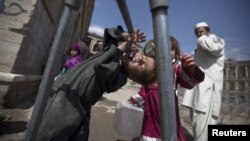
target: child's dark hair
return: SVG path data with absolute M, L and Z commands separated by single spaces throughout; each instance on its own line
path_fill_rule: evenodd
M 97 41 L 93 48 L 94 51 L 100 52 L 102 49 L 103 48 L 102 41 Z
M 69 51 L 69 55 L 72 49 L 78 50 L 77 51 L 79 56 L 81 53 L 81 46 L 77 43 L 73 43 L 70 48 Z
M 177 40 L 178 39 L 176 39 L 172 36 L 170 36 L 171 50 L 175 50 L 175 53 L 174 58 L 176 61 L 180 60 L 181 52 L 179 44 Z
M 147 56 L 151 57 L 155 59 L 156 59 L 156 55 L 155 51 L 156 49 L 155 45 L 154 40 L 149 40 L 145 45 L 144 50 L 143 48 L 143 53 Z M 170 40 L 171 50 L 175 50 L 175 54 L 174 58 L 177 60 L 180 60 L 181 52 L 178 41 L 177 41 L 175 37 L 171 36 L 170 35 Z
M 157 75 L 156 66 L 155 69 L 150 74 L 147 72 L 143 72 L 133 77 L 135 78 L 137 83 L 141 83 L 139 84 L 146 86 L 144 85 L 148 85 L 154 83 L 157 79 Z M 155 45 L 153 40 L 149 40 L 145 45 L 143 49 L 143 54 L 154 59 L 156 59 L 155 50 Z
M 133 80 L 138 83 L 144 86 L 146 86 L 154 83 L 154 81 L 155 83 L 157 79 L 157 75 L 156 66 L 155 68 L 152 73 L 151 71 L 150 73 L 145 71 L 140 73 L 133 76 L 131 77 L 135 78 Z

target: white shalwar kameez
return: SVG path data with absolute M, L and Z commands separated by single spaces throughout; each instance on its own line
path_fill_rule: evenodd
M 197 39 L 197 49 L 195 50 L 195 54 L 194 58 L 197 66 L 198 66 L 205 72 L 205 77 L 204 81 L 197 85 L 191 90 L 186 90 L 183 98 L 182 105 L 191 108 L 191 115 L 193 128 L 194 138 L 195 141 L 207 141 L 208 132 L 207 130 L 209 124 L 217 124 L 217 120 L 219 116 L 220 112 L 221 104 L 221 96 L 223 88 L 223 81 L 224 55 L 224 48 L 225 44 L 224 40 L 218 37 L 214 34 L 207 35 L 203 35 Z

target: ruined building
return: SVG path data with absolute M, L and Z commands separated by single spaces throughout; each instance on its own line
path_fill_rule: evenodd
M 224 88 L 222 96 L 222 115 L 220 119 L 221 124 L 249 124 L 250 122 L 250 61 L 238 61 L 231 59 L 229 59 L 225 61 L 224 74 Z

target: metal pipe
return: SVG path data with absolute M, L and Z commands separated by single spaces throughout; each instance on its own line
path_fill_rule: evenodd
M 129 33 L 133 33 L 134 31 L 133 25 L 131 20 L 130 15 L 128 10 L 127 5 L 125 0 L 116 0 L 121 13 L 123 17 L 125 23 L 127 27 Z
M 57 64 L 61 61 L 59 59 L 61 58 L 63 54 L 62 52 L 64 51 L 68 40 L 67 39 L 73 26 L 74 20 L 72 19 L 76 16 L 74 16 L 79 8 L 79 5 L 81 5 L 82 0 L 66 0 L 62 16 L 61 17 L 58 28 L 57 29 L 54 41 L 52 46 L 51 49 L 48 60 L 39 89 L 35 103 L 31 118 L 28 127 L 26 136 L 26 140 L 29 141 L 34 141 L 36 137 L 38 130 L 39 125 L 40 125 L 49 95 L 50 94 L 55 75 L 55 68 L 56 70 L 55 64 Z
M 152 16 L 153 21 L 154 37 L 156 44 L 157 48 L 156 49 L 157 69 L 158 77 L 160 104 L 160 119 L 162 135 L 162 141 L 176 141 L 176 121 L 175 100 L 173 80 L 172 63 L 172 59 L 170 51 L 170 43 L 168 26 L 167 11 L 168 7 L 167 2 L 167 0 L 150 0 L 150 5 Z

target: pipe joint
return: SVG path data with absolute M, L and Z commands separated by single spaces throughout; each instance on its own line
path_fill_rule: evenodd
M 165 8 L 167 9 L 168 7 L 168 0 L 150 0 L 150 10 L 153 11 L 156 9 Z

